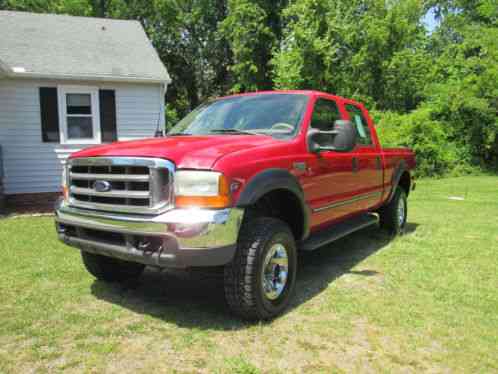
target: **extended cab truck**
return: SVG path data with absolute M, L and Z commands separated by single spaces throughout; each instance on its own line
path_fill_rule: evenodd
M 376 224 L 394 234 L 402 232 L 407 216 L 407 197 L 413 185 L 411 172 L 415 166 L 414 154 L 409 149 L 382 149 L 373 124 L 366 109 L 355 101 L 315 91 L 275 91 L 232 96 L 211 101 L 194 110 L 176 125 L 165 137 L 117 143 L 90 148 L 70 155 L 63 177 L 63 197 L 56 205 L 56 224 L 59 237 L 65 243 L 80 249 L 86 269 L 97 278 L 106 281 L 122 281 L 140 276 L 146 265 L 162 268 L 188 268 L 217 267 L 224 269 L 226 301 L 234 312 L 246 319 L 267 319 L 278 315 L 288 304 L 295 285 L 297 266 L 297 251 L 311 251 L 359 229 Z

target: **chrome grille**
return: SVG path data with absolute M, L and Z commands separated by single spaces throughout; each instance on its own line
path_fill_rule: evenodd
M 167 209 L 172 201 L 174 164 L 166 160 L 150 158 L 104 157 L 94 157 L 92 158 L 77 158 L 68 160 L 68 169 L 69 203 L 74 206 L 98 210 L 137 213 L 158 213 Z

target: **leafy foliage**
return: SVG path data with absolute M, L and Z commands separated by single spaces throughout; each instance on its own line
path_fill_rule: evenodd
M 423 47 L 425 29 L 418 21 L 424 12 L 420 2 L 410 0 L 396 3 L 388 7 L 385 2 L 376 0 L 346 2 L 307 0 L 294 2 L 285 12 L 288 21 L 281 49 L 275 53 L 276 85 L 280 88 L 314 88 L 363 100 L 369 105 L 384 109 L 393 108 L 401 110 L 412 110 L 417 103 L 419 96 L 416 90 L 420 85 L 420 76 L 426 70 L 423 50 L 416 49 Z
M 416 153 L 418 163 L 416 171 L 418 175 L 427 176 L 435 176 L 440 175 L 459 166 L 460 170 L 465 170 L 466 163 L 459 163 L 461 159 L 465 159 L 465 155 L 459 155 L 458 147 L 449 138 L 445 126 L 442 122 L 432 119 L 430 110 L 424 108 L 404 115 L 393 112 L 386 112 L 376 114 L 381 118 L 378 122 L 377 129 L 379 135 L 383 141 L 383 146 L 403 146 L 412 147 Z
M 136 19 L 141 22 L 173 79 L 167 94 L 169 125 L 207 98 L 228 93 L 278 88 L 316 89 L 354 98 L 363 102 L 372 109 L 378 121 L 382 142 L 387 145 L 407 145 L 417 150 L 420 174 L 437 175 L 466 171 L 473 166 L 498 170 L 498 0 L 353 0 L 346 2 L 334 0 L 37 0 L 0 0 L 0 9 L 61 13 L 76 15 Z M 428 11 L 436 15 L 438 24 L 433 32 L 429 32 L 422 21 Z
M 228 15 L 221 24 L 221 32 L 229 41 L 234 58 L 233 64 L 229 68 L 234 73 L 235 81 L 231 91 L 237 92 L 246 91 L 252 91 L 263 88 L 271 88 L 272 84 L 268 68 L 268 62 L 271 57 L 271 51 L 277 40 L 275 31 L 269 21 L 273 7 L 271 1 L 233 0 L 228 0 L 228 6 L 229 10 Z

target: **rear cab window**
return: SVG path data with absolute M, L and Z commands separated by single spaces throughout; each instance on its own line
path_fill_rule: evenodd
M 371 131 L 364 113 L 361 108 L 353 104 L 345 104 L 345 108 L 348 113 L 350 117 L 351 122 L 355 125 L 357 132 L 357 146 L 373 146 L 373 143 Z

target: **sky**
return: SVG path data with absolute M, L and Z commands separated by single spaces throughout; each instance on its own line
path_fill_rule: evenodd
M 433 32 L 436 27 L 437 27 L 439 22 L 435 19 L 434 9 L 430 9 L 426 14 L 423 19 L 423 21 L 425 25 L 429 32 Z

